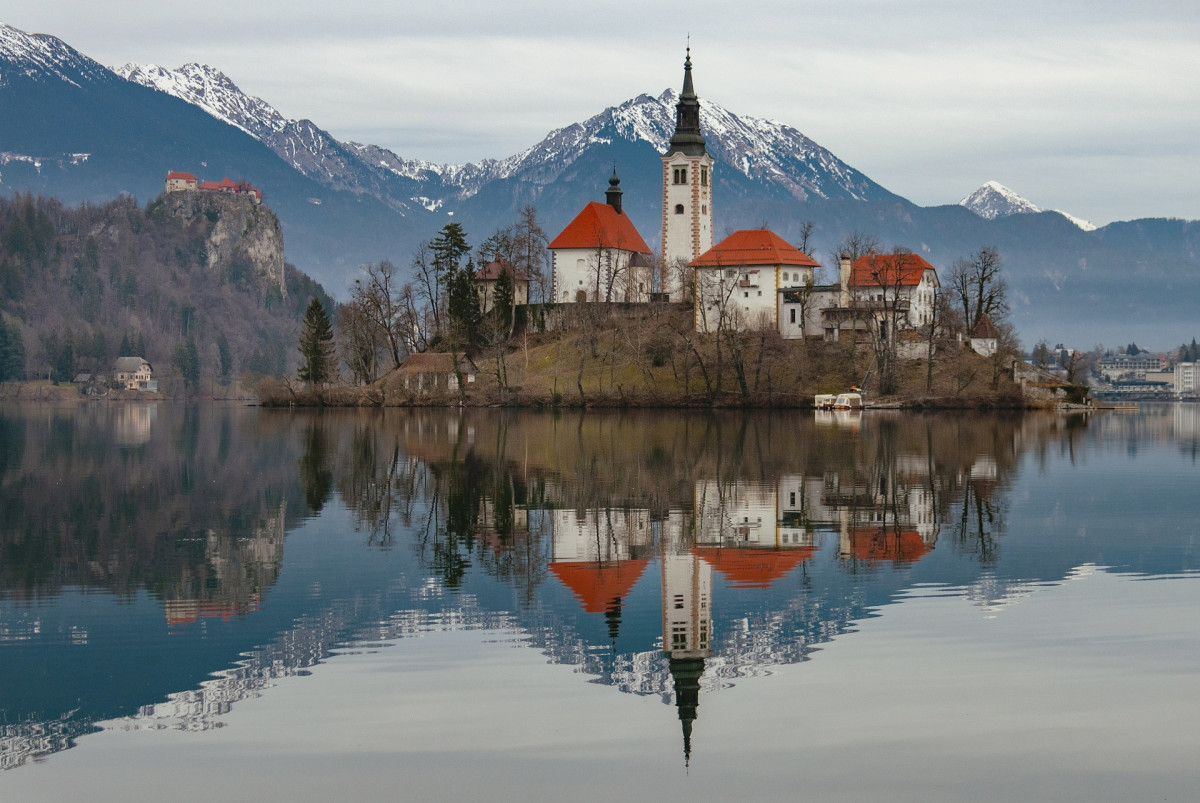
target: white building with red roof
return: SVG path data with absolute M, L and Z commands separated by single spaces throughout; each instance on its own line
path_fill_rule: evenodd
M 838 300 L 836 304 L 824 305 L 821 311 L 821 323 L 826 340 L 839 340 L 842 332 L 850 330 L 869 331 L 885 318 L 895 318 L 894 326 L 902 336 L 906 330 L 914 331 L 929 324 L 933 319 L 935 299 L 940 283 L 935 268 L 919 255 L 911 253 L 872 254 L 852 260 L 843 254 L 839 266 Z
M 731 329 L 758 329 L 777 328 L 780 324 L 780 291 L 785 288 L 802 288 L 812 285 L 814 268 L 819 267 L 819 263 L 767 229 L 739 230 L 706 251 L 689 264 L 695 274 L 694 311 L 696 331 L 715 331 Z
M 194 190 L 198 188 L 198 180 L 195 175 L 187 172 L 175 171 L 169 171 L 166 177 L 165 184 L 165 192 L 170 192 L 186 190 Z
M 566 303 L 588 301 L 611 302 L 648 302 L 652 289 L 654 260 L 651 250 L 628 217 L 622 210 L 619 180 L 614 168 L 605 203 L 590 202 L 548 245 L 553 257 L 553 301 Z

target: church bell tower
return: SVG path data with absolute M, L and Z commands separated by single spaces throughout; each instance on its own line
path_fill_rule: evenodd
M 681 301 L 682 277 L 687 275 L 686 265 L 712 247 L 713 238 L 712 211 L 713 158 L 707 151 L 700 125 L 700 104 L 693 87 L 689 45 L 685 59 L 683 88 L 676 106 L 676 128 L 663 158 L 663 209 L 661 247 L 662 259 L 662 290 L 670 294 L 673 301 Z

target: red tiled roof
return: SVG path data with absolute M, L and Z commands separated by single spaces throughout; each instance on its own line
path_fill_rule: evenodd
M 850 286 L 918 286 L 926 270 L 936 270 L 929 263 L 917 254 L 907 254 L 871 254 L 860 257 L 852 263 L 851 270 Z
M 514 281 L 529 281 L 530 277 L 522 271 L 518 270 L 508 261 L 501 258 L 500 259 L 490 262 L 477 270 L 474 278 L 477 281 L 497 281 L 503 266 L 507 268 Z
M 171 171 L 166 175 L 166 180 L 180 180 L 197 181 L 197 177 L 191 173 L 178 171 Z
M 733 586 L 748 588 L 767 588 L 791 571 L 805 560 L 813 556 L 816 550 L 812 547 L 782 548 L 760 547 L 694 547 L 693 552 L 729 580 Z
M 758 265 L 819 267 L 819 263 L 791 245 L 773 232 L 765 229 L 737 231 L 704 253 L 690 264 L 694 267 L 714 267 Z
M 563 561 L 550 563 L 549 568 L 583 605 L 585 611 L 591 613 L 605 612 L 614 598 L 627 596 L 643 573 L 649 560 L 600 561 Z
M 988 316 L 984 314 L 979 319 L 969 334 L 970 337 L 984 339 L 999 339 L 999 332 Z
M 552 249 L 591 248 L 612 248 L 646 254 L 653 253 L 627 216 L 618 212 L 610 205 L 598 202 L 590 202 L 547 247 Z
M 201 189 L 211 190 L 215 190 L 220 188 L 220 184 L 218 182 L 208 181 L 199 182 L 198 188 Z

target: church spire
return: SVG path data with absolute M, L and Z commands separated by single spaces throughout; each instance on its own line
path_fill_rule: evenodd
M 609 180 L 609 187 L 606 192 L 606 203 L 614 209 L 617 213 L 622 213 L 622 198 L 623 192 L 620 188 L 615 162 L 614 161 L 613 172 Z
M 684 77 L 683 88 L 676 106 L 676 130 L 671 138 L 667 153 L 680 152 L 690 156 L 698 156 L 706 154 L 706 142 L 700 127 L 700 104 L 693 86 L 690 44 L 687 49 L 684 67 Z

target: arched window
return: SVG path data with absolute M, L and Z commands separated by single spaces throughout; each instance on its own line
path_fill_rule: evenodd
M 676 184 L 687 184 L 687 167 L 679 167 L 674 169 L 673 174 L 673 182 Z
M 675 214 L 680 214 L 680 215 L 684 214 L 684 205 L 678 203 L 675 207 Z
M 701 186 L 708 186 L 708 171 L 707 167 L 701 166 L 700 171 L 700 182 Z

